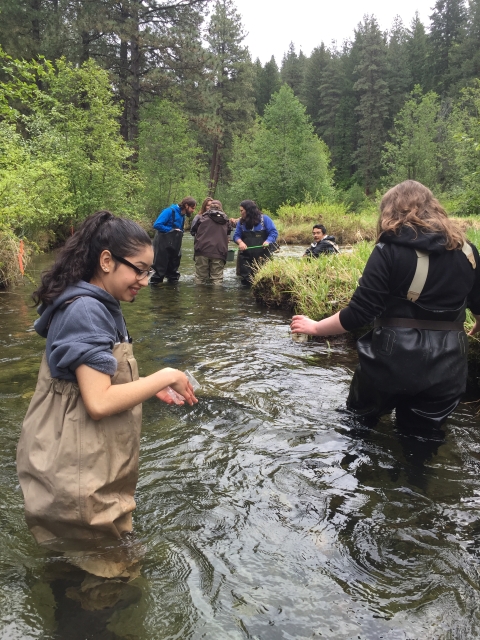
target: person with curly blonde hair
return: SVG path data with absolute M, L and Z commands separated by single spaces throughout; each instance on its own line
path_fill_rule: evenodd
M 323 336 L 340 334 L 373 323 L 374 327 L 357 342 L 359 362 L 351 384 L 347 405 L 356 415 L 373 421 L 395 409 L 398 423 L 440 427 L 457 406 L 466 387 L 468 339 L 464 331 L 465 312 L 468 307 L 476 318 L 470 336 L 480 331 L 480 270 L 478 249 L 466 240 L 465 234 L 456 222 L 450 219 L 430 190 L 419 182 L 407 180 L 389 190 L 381 200 L 377 243 L 366 265 L 358 286 L 347 307 L 330 317 L 317 322 L 297 314 L 292 321 L 292 332 Z

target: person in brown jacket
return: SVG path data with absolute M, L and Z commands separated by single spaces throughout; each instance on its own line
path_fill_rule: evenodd
M 210 279 L 214 285 L 222 284 L 224 268 L 227 258 L 229 235 L 231 231 L 230 221 L 223 211 L 221 201 L 213 200 L 210 204 L 210 208 L 199 217 L 192 226 L 191 233 L 195 237 L 194 248 L 195 263 L 196 267 L 195 276 L 195 284 L 206 284 Z

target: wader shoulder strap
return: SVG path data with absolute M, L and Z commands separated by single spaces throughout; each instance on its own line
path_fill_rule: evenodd
M 468 242 L 464 242 L 462 249 L 462 251 L 465 255 L 469 261 L 473 269 L 477 268 L 476 267 L 476 263 L 474 255 L 471 246 Z
M 407 299 L 415 303 L 423 291 L 428 274 L 429 264 L 429 253 L 416 250 L 417 258 L 417 264 L 415 273 L 407 295 Z M 474 270 L 476 267 L 476 263 L 472 248 L 467 242 L 463 243 L 462 251 L 470 263 Z
M 334 242 L 329 240 L 324 240 L 334 248 L 336 254 L 339 254 L 340 252 L 338 245 Z
M 417 250 L 415 250 L 417 257 L 417 264 L 415 273 L 407 294 L 407 299 L 415 303 L 423 291 L 428 274 L 429 266 L 429 253 Z

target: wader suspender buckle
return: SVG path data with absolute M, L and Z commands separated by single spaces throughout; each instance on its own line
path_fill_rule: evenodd
M 407 299 L 415 303 L 423 291 L 428 274 L 429 264 L 429 252 L 426 252 L 415 250 L 417 255 L 417 264 L 415 274 L 407 294 Z M 462 251 L 470 263 L 474 270 L 476 267 L 476 261 L 471 246 L 465 241 L 462 247 Z

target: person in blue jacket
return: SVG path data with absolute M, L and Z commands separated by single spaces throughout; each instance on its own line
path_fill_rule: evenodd
M 155 275 L 151 278 L 151 283 L 161 283 L 166 277 L 169 282 L 176 282 L 180 279 L 179 267 L 181 259 L 181 248 L 183 236 L 185 217 L 193 214 L 197 204 L 194 198 L 187 196 L 178 204 L 172 204 L 161 212 L 152 227 L 156 230 L 153 246 L 154 248 L 154 260 L 153 267 L 155 271 Z
M 277 250 L 276 240 L 278 236 L 278 232 L 273 222 L 270 217 L 262 213 L 255 202 L 251 200 L 245 200 L 240 203 L 240 212 L 241 216 L 237 223 L 233 239 L 233 241 L 239 245 L 238 268 L 238 274 L 241 276 L 243 284 L 250 284 L 252 271 L 253 262 L 264 260 L 271 257 L 272 251 Z

